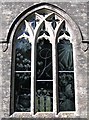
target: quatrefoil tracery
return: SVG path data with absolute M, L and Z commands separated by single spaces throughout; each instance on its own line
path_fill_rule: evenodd
M 63 38 L 71 40 L 70 39 L 70 34 L 68 30 L 66 28 L 66 21 L 62 18 L 59 17 L 59 16 L 52 12 L 48 14 L 40 14 L 36 12 L 35 12 L 31 18 L 29 19 L 31 20 L 26 20 L 26 19 L 24 20 L 25 28 L 20 36 L 19 35 L 17 39 L 21 39 L 23 38 L 29 40 L 30 43 L 32 43 L 32 40 L 36 38 L 34 37 L 35 35 L 37 40 L 38 38 L 38 40 L 44 38 L 47 40 L 49 40 L 52 44 L 51 38 L 52 40 L 52 37 L 55 39 L 53 36 L 57 36 L 55 35 L 58 34 L 57 39 L 59 39 Z

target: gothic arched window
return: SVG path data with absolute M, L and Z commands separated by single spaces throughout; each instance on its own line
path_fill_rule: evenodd
M 13 52 L 12 73 L 12 86 L 14 86 L 15 87 L 11 90 L 13 91 L 11 97 L 12 97 L 11 102 L 11 113 L 16 112 L 50 112 L 71 111 L 75 111 L 75 105 L 74 74 L 74 70 L 73 51 L 72 34 L 70 25 L 66 19 L 56 10 L 56 11 L 51 9 L 53 8 L 46 5 L 44 3 L 41 7 L 41 5 L 30 12 L 28 11 L 26 15 L 20 20 L 18 25 L 14 33 L 13 42 Z

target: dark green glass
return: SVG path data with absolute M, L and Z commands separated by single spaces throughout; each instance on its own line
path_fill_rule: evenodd
M 75 109 L 75 101 L 74 86 L 74 73 L 69 73 L 65 72 L 67 73 L 64 72 L 60 73 L 59 71 L 59 74 L 58 81 L 59 79 L 58 83 L 58 87 L 59 93 L 58 91 L 59 101 L 59 111 L 74 111 Z
M 23 37 L 21 40 L 17 40 L 16 45 L 16 52 L 15 65 L 15 70 L 18 71 L 31 71 L 31 43 L 29 43 L 29 41 L 24 39 Z
M 40 42 L 37 43 L 37 50 L 36 65 L 36 79 L 39 80 L 52 80 L 52 46 L 50 42 L 49 44 L 49 40 L 45 40 L 45 38 L 41 38 L 43 39 L 38 41 Z
M 14 96 L 15 96 L 14 99 L 14 106 L 15 106 L 14 108 L 16 112 L 30 112 L 30 103 L 31 89 L 30 91 L 31 85 L 31 43 L 29 43 L 29 41 L 23 38 L 21 39 L 16 41 L 15 58 L 15 77 Z
M 65 38 L 61 40 L 59 40 L 59 43 L 57 45 L 58 59 L 58 71 L 73 71 L 74 70 L 73 63 L 73 52 L 72 43 L 70 43 L 70 41 L 65 39 Z
M 29 112 L 30 110 L 30 102 L 31 96 L 30 98 L 31 94 L 31 89 L 30 91 L 31 85 L 31 73 L 16 73 L 15 76 L 15 111 L 18 112 Z
M 75 111 L 75 99 L 74 84 L 74 72 L 73 57 L 73 50 L 72 43 L 70 43 L 70 41 L 65 39 L 64 37 L 63 39 L 59 40 L 59 43 L 57 45 L 58 61 L 58 93 L 59 99 L 58 97 L 59 107 L 59 111 Z
M 42 112 L 42 111 L 44 112 L 53 111 L 53 85 L 52 76 L 53 78 L 52 71 L 52 46 L 50 42 L 44 38 L 42 38 L 37 44 L 37 50 L 36 65 L 36 81 L 37 79 L 36 84 L 36 112 Z
M 37 81 L 36 84 L 36 112 L 48 112 L 53 111 L 53 82 L 51 81 Z

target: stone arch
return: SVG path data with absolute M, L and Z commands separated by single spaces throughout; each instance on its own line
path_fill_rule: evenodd
M 31 6 L 31 7 L 28 8 L 17 16 L 17 17 L 13 22 L 10 27 L 7 37 L 7 43 L 9 43 L 10 39 L 12 39 L 11 35 L 12 36 L 13 36 L 16 29 L 20 22 L 28 15 L 35 11 L 40 9 L 41 8 L 46 8 L 55 12 L 63 17 L 64 17 L 65 20 L 68 21 L 68 22 L 72 28 L 73 25 L 75 30 L 76 29 L 77 29 L 78 35 L 82 42 L 83 38 L 82 33 L 79 27 L 75 21 L 69 16 L 71 15 L 69 15 L 62 9 L 55 5 L 48 3 L 44 2 L 42 3 L 36 4 Z M 77 39 L 77 36 L 75 36 L 72 38 L 76 37 Z

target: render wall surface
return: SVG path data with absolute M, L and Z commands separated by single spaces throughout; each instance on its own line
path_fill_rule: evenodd
M 87 63 L 89 60 L 87 59 L 89 51 L 88 49 L 88 52 L 86 51 L 87 47 L 87 45 L 82 43 L 82 40 L 78 38 L 78 40 L 74 43 L 76 44 L 76 48 L 75 48 L 77 52 L 76 56 L 76 60 L 77 76 L 76 75 L 77 82 L 78 100 L 78 111 L 79 111 L 75 117 L 76 118 L 87 118 L 87 91 L 89 88 L 89 86 L 87 90 L 87 82 L 89 78 L 88 76 L 87 78 L 87 73 L 89 70 L 89 68 L 87 71 Z M 6 52 L 4 52 L 2 51 L 6 49 L 6 44 L 1 44 L 0 42 L 0 118 L 9 117 L 10 111 L 10 93 L 11 69 L 12 51 L 12 41 L 9 42 L 8 48 Z M 29 2 L 16 2 L 10 1 L 12 2 L 8 2 L 4 1 L 6 2 L 0 2 L 0 41 L 6 41 L 8 32 L 10 27 L 13 22 L 13 21 L 19 14 L 32 5 L 39 2 L 33 2 L 35 3 Z M 76 23 L 79 27 L 82 33 L 84 41 L 85 40 L 87 40 L 87 29 L 88 25 L 87 14 L 87 7 L 88 3 L 86 2 L 54 2 L 51 4 L 56 4 L 58 7 L 63 9 Z M 72 118 L 72 114 L 71 113 L 68 117 L 65 113 L 62 117 L 66 118 L 67 117 Z M 75 31 L 77 31 L 76 28 Z M 74 27 L 73 25 L 72 27 Z M 89 10 L 88 11 L 89 13 Z M 77 32 L 76 33 L 77 35 Z

